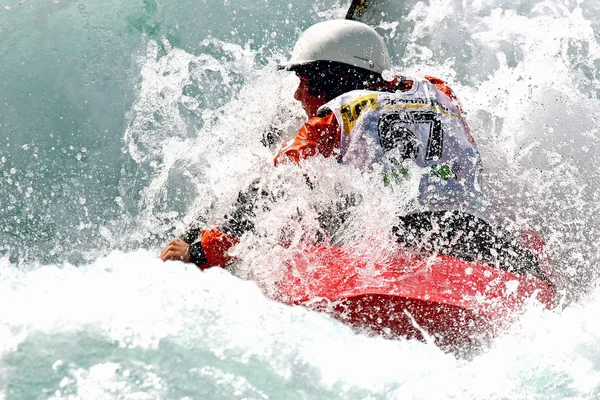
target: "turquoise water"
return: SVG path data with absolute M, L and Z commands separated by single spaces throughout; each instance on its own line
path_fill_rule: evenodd
M 292 97 L 297 81 L 274 67 L 288 56 L 298 34 L 312 23 L 345 15 L 346 1 L 124 1 L 0 1 L 0 289 L 0 398 L 275 399 L 594 399 L 600 397 L 599 292 L 597 288 L 599 249 L 597 120 L 600 115 L 600 6 L 590 0 L 467 0 L 405 1 L 403 7 L 383 6 L 365 17 L 388 39 L 396 72 L 435 75 L 448 81 L 460 97 L 481 150 L 488 187 L 499 222 L 519 229 L 533 227 L 545 238 L 564 302 L 558 311 L 546 311 L 533 304 L 521 321 L 486 352 L 470 360 L 458 360 L 428 344 L 364 337 L 326 316 L 268 301 L 255 284 L 221 270 L 201 272 L 175 262 L 163 263 L 156 259 L 161 246 L 200 212 L 216 223 L 240 190 L 259 175 L 275 188 L 291 193 L 285 203 L 259 215 L 257 234 L 244 237 L 237 250 L 236 275 L 258 280 L 267 291 L 285 256 L 275 232 L 292 227 L 296 246 L 315 223 L 314 205 L 329 202 L 333 192 L 361 192 L 365 200 L 346 238 L 363 240 L 384 252 L 395 206 L 386 192 L 373 185 L 375 179 L 321 159 L 306 164 L 307 171 L 319 177 L 320 186 L 310 192 L 292 168 L 273 169 L 271 161 L 277 146 L 263 147 L 262 136 L 274 127 L 285 137 L 292 135 L 302 121 L 302 111 Z
M 2 146 L 0 150 L 4 176 L 0 196 L 5 224 L 0 241 L 1 252 L 10 254 L 11 261 L 19 263 L 39 260 L 46 263 L 67 260 L 77 263 L 89 261 L 88 252 L 111 248 L 99 233 L 99 228 L 117 224 L 115 235 L 129 235 L 120 230 L 124 225 L 136 231 L 135 220 L 140 212 L 141 191 L 148 187 L 156 168 L 150 161 L 160 162 L 163 156 L 149 150 L 141 163 L 129 153 L 128 146 L 145 145 L 160 147 L 168 136 L 193 137 L 204 122 L 200 111 L 214 110 L 228 102 L 248 79 L 241 66 L 233 65 L 238 50 L 223 48 L 224 44 L 249 50 L 246 69 L 263 69 L 272 54 L 285 51 L 299 27 L 318 20 L 318 13 L 329 11 L 333 2 L 313 6 L 236 2 L 177 2 L 164 4 L 154 1 L 134 2 L 48 1 L 44 2 L 2 3 L 0 18 L 1 56 L 0 77 Z M 189 81 L 176 89 L 196 102 L 196 109 L 179 111 L 159 99 L 139 98 L 144 86 L 143 69 L 149 45 L 160 59 L 171 49 L 184 51 L 191 58 L 198 58 L 195 77 L 187 76 Z M 230 75 L 229 81 L 222 85 L 222 74 Z M 136 133 L 125 135 L 129 126 Z M 282 19 L 294 21 L 287 24 Z

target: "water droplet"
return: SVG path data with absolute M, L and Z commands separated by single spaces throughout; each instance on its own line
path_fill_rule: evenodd
M 99 227 L 99 232 L 102 237 L 108 240 L 109 240 L 112 238 L 112 234 L 111 233 L 106 227 L 102 226 Z
M 52 365 L 52 369 L 56 371 L 61 365 L 62 367 L 63 361 L 59 359 L 60 360 L 54 361 L 56 362 Z

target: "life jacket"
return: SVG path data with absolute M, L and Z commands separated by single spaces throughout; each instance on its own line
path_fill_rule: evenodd
M 466 212 L 488 222 L 491 217 L 490 206 L 484 195 L 481 180 L 482 167 L 478 150 L 460 110 L 460 106 L 450 90 L 442 91 L 439 84 L 431 81 L 429 77 L 425 80 L 411 80 L 407 90 L 391 92 L 356 90 L 341 95 L 319 108 L 317 116 L 325 116 L 333 112 L 341 130 L 336 157 L 340 163 L 353 165 L 362 170 L 380 168 L 385 184 L 393 185 L 395 181 L 408 180 L 417 173 L 418 190 L 412 191 L 414 199 L 409 199 L 406 212 L 441 211 L 457 210 Z

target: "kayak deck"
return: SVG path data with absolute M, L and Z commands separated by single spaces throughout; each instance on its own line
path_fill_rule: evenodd
M 553 287 L 545 281 L 533 275 L 519 275 L 475 262 L 470 262 L 443 255 L 422 257 L 405 250 L 398 250 L 394 255 L 381 260 L 371 260 L 368 256 L 338 247 L 311 246 L 301 253 L 296 254 L 287 265 L 287 273 L 278 286 L 278 299 L 288 304 L 302 305 L 314 310 L 328 312 L 336 318 L 360 331 L 379 334 L 389 337 L 399 336 L 424 340 L 433 339 L 438 346 L 445 348 L 487 343 L 502 329 L 509 325 L 532 297 L 549 308 L 553 307 L 555 293 Z

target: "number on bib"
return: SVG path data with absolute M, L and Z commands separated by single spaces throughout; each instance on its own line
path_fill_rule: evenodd
M 427 147 L 425 153 L 425 160 L 438 160 L 442 157 L 443 141 L 443 133 L 441 121 L 435 113 L 427 112 L 404 112 L 402 113 L 391 113 L 383 115 L 378 125 L 378 131 L 381 145 L 386 152 L 394 149 L 398 150 L 403 159 L 416 158 L 418 151 L 419 140 L 413 130 L 425 128 L 428 132 L 428 136 Z

